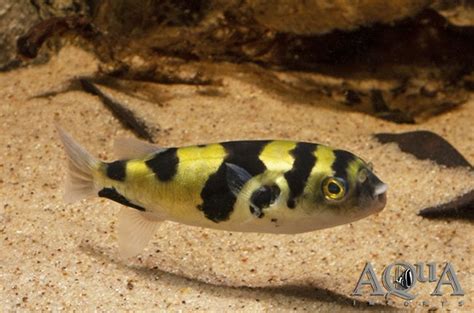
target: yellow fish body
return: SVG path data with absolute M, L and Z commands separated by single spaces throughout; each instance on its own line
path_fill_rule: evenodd
M 64 130 L 58 130 L 69 159 L 69 175 L 66 187 L 65 199 L 72 201 L 93 195 L 107 198 L 124 205 L 119 217 L 119 246 L 123 256 L 130 257 L 140 252 L 152 236 L 160 222 L 166 220 L 197 226 L 233 231 L 277 233 L 300 233 L 351 222 L 382 210 L 386 202 L 386 185 L 375 176 L 366 162 L 349 152 L 313 143 L 274 140 L 238 141 L 174 148 L 162 148 L 135 140 L 117 142 L 116 147 L 123 159 L 108 163 L 97 160 L 81 147 Z

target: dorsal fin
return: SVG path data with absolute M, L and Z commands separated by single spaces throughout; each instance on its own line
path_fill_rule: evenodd
M 129 159 L 140 158 L 145 156 L 149 154 L 157 152 L 164 149 L 156 145 L 134 138 L 127 138 L 121 137 L 123 138 L 117 138 L 114 143 L 114 149 L 116 156 L 120 159 Z

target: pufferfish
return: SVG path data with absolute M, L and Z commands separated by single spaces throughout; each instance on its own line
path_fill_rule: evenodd
M 68 157 L 68 173 L 64 199 L 70 202 L 91 196 L 97 196 L 107 198 L 123 205 L 119 214 L 118 233 L 119 249 L 123 257 L 128 258 L 141 252 L 162 222 L 166 220 L 190 225 L 230 231 L 287 234 L 302 233 L 355 221 L 382 210 L 386 203 L 387 186 L 374 174 L 370 165 L 350 152 L 314 143 L 278 140 L 235 141 L 192 146 L 163 148 L 134 139 L 116 140 L 115 149 L 120 159 L 112 162 L 103 162 L 93 157 L 68 134 L 58 127 L 58 132 Z

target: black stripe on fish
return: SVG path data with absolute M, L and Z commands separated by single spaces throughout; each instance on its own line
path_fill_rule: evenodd
M 347 151 L 341 150 L 335 150 L 334 153 L 335 157 L 335 161 L 332 165 L 332 169 L 334 172 L 334 176 L 337 177 L 347 180 L 347 175 L 348 177 L 347 171 L 349 163 L 355 159 L 355 156 L 351 153 Z
M 153 171 L 158 179 L 163 182 L 168 181 L 173 179 L 177 172 L 178 167 L 179 159 L 177 155 L 177 148 L 170 148 L 163 151 L 156 153 L 153 158 L 145 162 L 148 167 Z
M 126 175 L 126 161 L 122 160 L 118 160 L 107 164 L 106 167 L 106 175 L 110 178 L 119 181 L 125 181 Z
M 101 197 L 107 198 L 114 201 L 126 206 L 136 209 L 140 211 L 146 211 L 144 208 L 132 203 L 126 198 L 124 196 L 117 192 L 115 188 L 104 188 L 98 192 L 98 196 Z
M 296 198 L 300 196 L 303 192 L 308 178 L 316 162 L 316 158 L 314 154 L 317 145 L 315 144 L 301 142 L 296 145 L 294 149 L 290 151 L 294 158 L 292 169 L 284 174 L 286 180 L 290 191 L 289 197 L 286 205 L 290 208 L 296 208 Z
M 250 198 L 251 205 L 249 207 L 252 214 L 259 218 L 263 218 L 264 214 L 263 210 L 273 204 L 280 194 L 280 188 L 276 185 L 272 185 L 270 186 L 266 185 L 259 188 L 253 192 Z
M 204 212 L 205 217 L 214 222 L 224 221 L 228 219 L 233 209 L 236 198 L 232 193 L 227 185 L 226 172 L 226 167 L 224 163 L 222 163 L 218 170 L 208 178 L 203 189 L 202 190 L 200 195 L 203 201 L 202 204 L 198 205 L 198 208 Z
M 244 141 L 226 142 L 221 145 L 226 149 L 227 155 L 224 162 L 234 164 L 246 170 L 250 175 L 255 176 L 262 173 L 266 170 L 266 166 L 264 164 L 259 158 L 261 153 L 264 148 L 270 141 L 260 140 L 262 141 Z
M 227 182 L 226 175 L 227 168 L 226 163 L 230 163 L 238 166 L 246 170 L 251 176 L 255 176 L 264 172 L 266 168 L 264 164 L 259 158 L 260 153 L 269 141 L 238 141 L 234 142 L 226 142 L 221 144 L 225 149 L 227 154 L 217 171 L 208 178 L 200 194 L 203 202 L 197 207 L 202 210 L 207 218 L 217 223 L 223 221 L 228 220 L 234 208 L 236 197 L 232 192 Z

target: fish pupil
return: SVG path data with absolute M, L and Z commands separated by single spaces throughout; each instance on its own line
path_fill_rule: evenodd
M 341 188 L 335 183 L 334 182 L 330 182 L 328 185 L 328 191 L 332 194 L 339 194 L 341 192 Z

